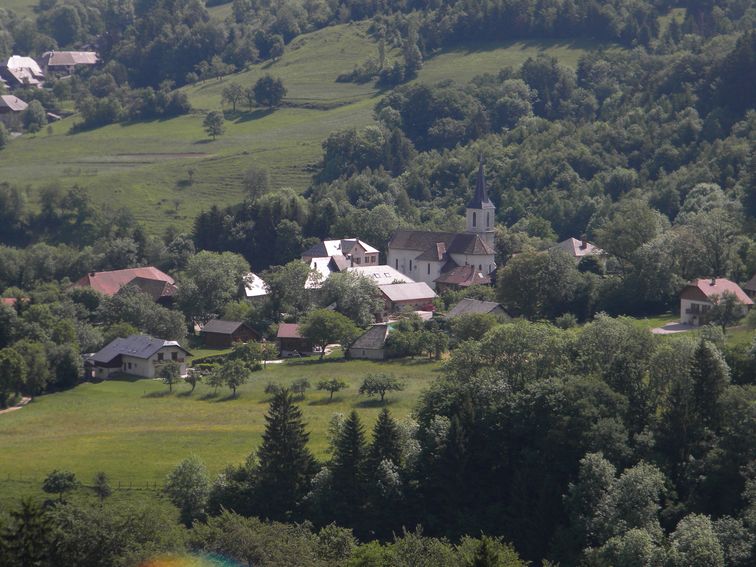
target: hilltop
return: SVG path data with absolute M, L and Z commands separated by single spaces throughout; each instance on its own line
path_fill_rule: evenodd
M 242 72 L 184 87 L 195 111 L 191 114 L 171 119 L 112 125 L 72 135 L 71 128 L 78 120 L 76 114 L 52 125 L 51 131 L 18 138 L 0 154 L 4 180 L 28 187 L 32 203 L 37 189 L 56 182 L 66 188 L 77 184 L 87 189 L 96 203 L 111 208 L 128 207 L 155 235 L 171 224 L 191 223 L 197 213 L 213 204 L 224 205 L 240 201 L 242 173 L 253 163 L 270 168 L 273 187 L 291 187 L 300 192 L 310 184 L 312 172 L 322 155 L 321 143 L 331 132 L 373 123 L 373 108 L 382 94 L 375 84 L 337 83 L 336 78 L 377 53 L 377 46 L 368 34 L 364 23 L 333 26 L 295 38 L 280 59 L 253 65 Z M 586 41 L 532 40 L 500 43 L 485 43 L 444 51 L 427 60 L 415 81 L 432 84 L 449 78 L 462 83 L 481 73 L 495 73 L 505 66 L 517 67 L 528 58 L 543 53 L 557 57 L 562 64 L 574 67 L 582 54 L 601 45 Z M 284 107 L 274 111 L 259 109 L 249 112 L 242 104 L 235 115 L 227 111 L 226 133 L 212 143 L 201 128 L 202 116 L 209 110 L 221 110 L 221 91 L 233 81 L 247 87 L 266 73 L 282 78 L 288 91 Z M 188 170 L 194 170 L 190 184 Z

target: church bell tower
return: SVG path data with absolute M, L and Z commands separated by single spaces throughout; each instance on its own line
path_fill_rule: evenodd
M 494 229 L 495 221 L 495 206 L 488 197 L 485 180 L 482 155 L 481 155 L 474 194 L 470 202 L 468 203 L 466 217 L 467 225 L 466 232 L 478 234 L 493 250 L 495 245 L 495 233 Z

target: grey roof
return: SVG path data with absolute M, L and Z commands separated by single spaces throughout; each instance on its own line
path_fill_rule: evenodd
M 42 59 L 44 64 L 51 67 L 58 66 L 68 67 L 78 65 L 93 65 L 97 63 L 98 59 L 96 53 L 91 51 L 50 51 L 43 54 Z
M 456 233 L 406 230 L 399 230 L 394 233 L 388 248 L 406 250 L 416 250 L 423 253 L 419 259 L 430 259 L 438 257 L 439 250 L 438 245 L 443 244 L 447 253 L 454 254 L 493 255 L 495 251 L 475 233 Z
M 483 166 L 483 160 L 481 156 L 480 160 L 476 183 L 475 191 L 471 200 L 468 204 L 466 208 L 474 209 L 493 208 L 494 206 L 488 197 Z
M 241 326 L 245 323 L 238 321 L 231 321 L 219 319 L 213 319 L 209 321 L 202 327 L 201 332 L 206 332 L 222 334 L 232 334 Z
M 485 314 L 490 313 L 498 309 L 505 313 L 506 313 L 503 308 L 499 303 L 477 300 L 468 298 L 464 298 L 447 313 L 447 318 L 453 318 L 461 315 L 473 313 L 481 313 Z
M 417 282 L 413 283 L 405 283 L 381 285 L 378 286 L 382 293 L 392 302 L 431 299 L 436 297 L 435 292 L 424 282 Z
M 29 106 L 26 102 L 19 98 L 13 95 L 0 95 L 0 108 L 7 108 L 12 111 L 19 112 L 24 110 Z
M 91 359 L 96 363 L 109 363 L 118 356 L 122 355 L 126 355 L 142 359 L 148 359 L 164 347 L 173 346 L 179 348 L 189 355 L 192 354 L 179 345 L 178 341 L 169 341 L 145 335 L 133 335 L 126 338 L 117 338 L 96 353 Z
M 752 278 L 742 286 L 741 286 L 743 290 L 754 292 L 756 292 L 756 274 L 754 274 Z
M 383 349 L 389 332 L 389 327 L 386 323 L 374 325 L 370 328 L 353 343 L 350 347 L 350 349 Z

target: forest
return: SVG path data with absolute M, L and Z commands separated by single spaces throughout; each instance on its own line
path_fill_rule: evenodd
M 407 320 L 389 345 L 398 357 L 449 351 L 441 375 L 421 397 L 410 421 L 395 420 L 387 409 L 370 432 L 355 412 L 333 421 L 328 458 L 316 459 L 308 446 L 308 427 L 291 392 L 284 390 L 271 397 L 262 444 L 215 478 L 189 454 L 166 479 L 167 508 L 154 509 L 103 494 L 91 501 L 65 497 L 76 482 L 60 478 L 44 506 L 25 501 L 0 512 L 0 565 L 134 565 L 163 553 L 215 554 L 246 565 L 453 566 L 584 565 L 594 567 L 752 566 L 756 550 L 756 341 L 729 342 L 726 322 L 693 336 L 655 337 L 631 318 L 674 311 L 684 283 L 699 277 L 724 277 L 743 283 L 756 274 L 756 6 L 749 0 L 711 2 L 655 0 L 384 0 L 233 0 L 230 17 L 220 23 L 199 0 L 41 0 L 30 17 L 0 7 L 0 55 L 39 54 L 49 50 L 95 46 L 104 64 L 41 88 L 13 91 L 34 104 L 22 119 L 24 133 L 41 129 L 39 113 L 71 107 L 81 115 L 80 130 L 111 123 L 170 118 L 193 110 L 180 87 L 229 75 L 254 62 L 276 60 L 301 33 L 366 19 L 379 55 L 345 70 L 340 80 L 375 82 L 382 90 L 373 107 L 374 124 L 334 131 L 322 142 L 322 154 L 304 193 L 274 185 L 264 164 L 239 172 L 245 199 L 231 206 L 215 206 L 159 235 L 135 220 L 132 210 L 97 208 L 83 188 L 53 183 L 31 200 L 25 187 L 2 181 L 2 147 L 15 142 L 0 122 L 0 296 L 16 299 L 13 307 L 0 304 L 0 400 L 71 389 L 81 377 L 81 353 L 92 352 L 113 338 L 139 332 L 180 340 L 193 333 L 189 323 L 218 316 L 242 319 L 272 338 L 279 322 L 304 320 L 310 310 L 332 306 L 359 327 L 367 326 L 365 300 L 337 301 L 362 285 L 336 278 L 321 298 L 301 290 L 309 274 L 299 255 L 320 238 L 357 237 L 385 252 L 396 228 L 460 231 L 480 159 L 497 216 L 495 288 L 441 296 L 440 310 L 464 296 L 498 300 L 516 319 L 505 323 L 480 316 L 448 328 Z M 590 39 L 615 45 L 583 55 L 574 69 L 544 55 L 465 82 L 414 82 L 416 72 L 439 52 L 474 41 L 515 38 Z M 134 289 L 108 299 L 68 285 L 87 272 L 148 265 L 176 274 L 181 289 L 173 307 L 157 307 Z M 591 240 L 608 253 L 607 262 L 573 262 L 549 249 L 568 237 Z M 237 298 L 239 277 L 251 270 L 262 274 L 273 290 L 267 302 L 251 307 Z

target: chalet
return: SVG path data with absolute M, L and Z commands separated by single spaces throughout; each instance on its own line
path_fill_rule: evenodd
M 112 296 L 118 293 L 124 286 L 131 285 L 137 286 L 140 290 L 147 294 L 159 303 L 170 303 L 177 289 L 174 281 L 171 277 L 155 267 L 141 267 L 128 269 L 100 272 L 91 272 L 77 281 L 73 286 L 78 287 L 89 287 L 107 296 Z
M 384 298 L 384 309 L 383 313 L 379 314 L 379 319 L 385 321 L 391 313 L 408 310 L 415 311 L 434 311 L 433 301 L 437 296 L 427 283 L 423 282 L 414 282 L 412 283 L 405 283 L 381 285 L 378 286 Z
M 410 278 L 388 265 L 371 265 L 367 266 L 356 266 L 347 268 L 347 272 L 361 275 L 370 279 L 377 285 L 386 285 L 398 283 L 415 283 Z
M 390 331 L 390 326 L 386 323 L 379 323 L 372 326 L 364 333 L 351 345 L 347 351 L 347 358 L 359 359 L 382 360 L 386 358 L 386 341 Z
M 483 169 L 482 160 L 479 167 L 474 195 L 467 207 L 466 221 L 467 227 L 465 232 L 460 233 L 399 230 L 394 233 L 388 245 L 388 265 L 394 268 L 417 282 L 423 282 L 435 290 L 439 279 L 456 268 L 471 265 L 485 277 L 495 271 L 495 234 L 494 230 L 495 206 L 488 197 Z M 454 279 L 460 277 L 457 271 Z
M 13 95 L 0 95 L 0 115 L 5 114 L 16 114 L 24 111 L 29 106 L 26 102 L 19 98 Z
M 177 362 L 181 368 L 181 375 L 185 376 L 187 372 L 186 356 L 191 356 L 190 352 L 185 349 L 176 341 L 169 341 L 144 335 L 133 335 L 126 338 L 117 338 L 93 355 L 87 359 L 87 366 L 91 367 L 94 378 L 105 379 L 117 373 L 121 373 L 148 378 L 154 378 L 157 374 L 160 365 L 169 361 Z
M 37 63 L 33 58 L 15 55 L 12 55 L 4 65 L 0 65 L 0 76 L 8 86 L 12 88 L 29 86 L 41 88 L 44 78 L 44 73 Z
M 97 64 L 99 60 L 96 53 L 92 51 L 48 51 L 43 54 L 41 61 L 44 72 L 72 73 L 77 66 L 93 66 Z
M 502 319 L 510 319 L 509 315 L 499 303 L 484 301 L 468 298 L 464 298 L 451 309 L 446 315 L 446 319 L 451 319 L 463 315 L 477 313 L 490 314 Z
M 250 272 L 243 277 L 243 293 L 246 298 L 252 300 L 260 299 L 268 296 L 270 292 L 269 288 L 266 282 L 256 274 Z
M 600 256 L 604 255 L 604 251 L 586 240 L 580 240 L 573 238 L 568 238 L 553 247 L 563 250 L 577 262 L 587 256 Z
M 742 288 L 748 296 L 752 299 L 756 299 L 756 274 L 754 274 L 752 278 L 742 286 Z
M 314 351 L 312 343 L 307 339 L 301 336 L 298 324 L 286 323 L 280 323 L 277 333 L 276 340 L 279 348 L 279 352 L 282 357 L 301 355 L 311 355 Z
M 345 266 L 374 265 L 378 265 L 379 252 L 377 249 L 362 241 L 356 238 L 347 238 L 338 240 L 324 240 L 314 245 L 302 254 L 302 260 L 309 262 L 315 258 L 332 258 L 339 257 L 346 260 Z
M 230 348 L 236 343 L 245 343 L 249 341 L 259 341 L 261 338 L 261 334 L 244 323 L 239 321 L 230 321 L 218 319 L 214 319 L 207 322 L 200 330 L 200 335 L 203 340 L 204 345 L 211 348 Z
M 733 294 L 742 305 L 743 315 L 753 305 L 753 301 L 736 283 L 724 278 L 712 278 L 706 279 L 702 278 L 696 280 L 685 286 L 680 295 L 680 323 L 698 326 L 707 323 L 707 313 L 719 298 L 726 292 Z

